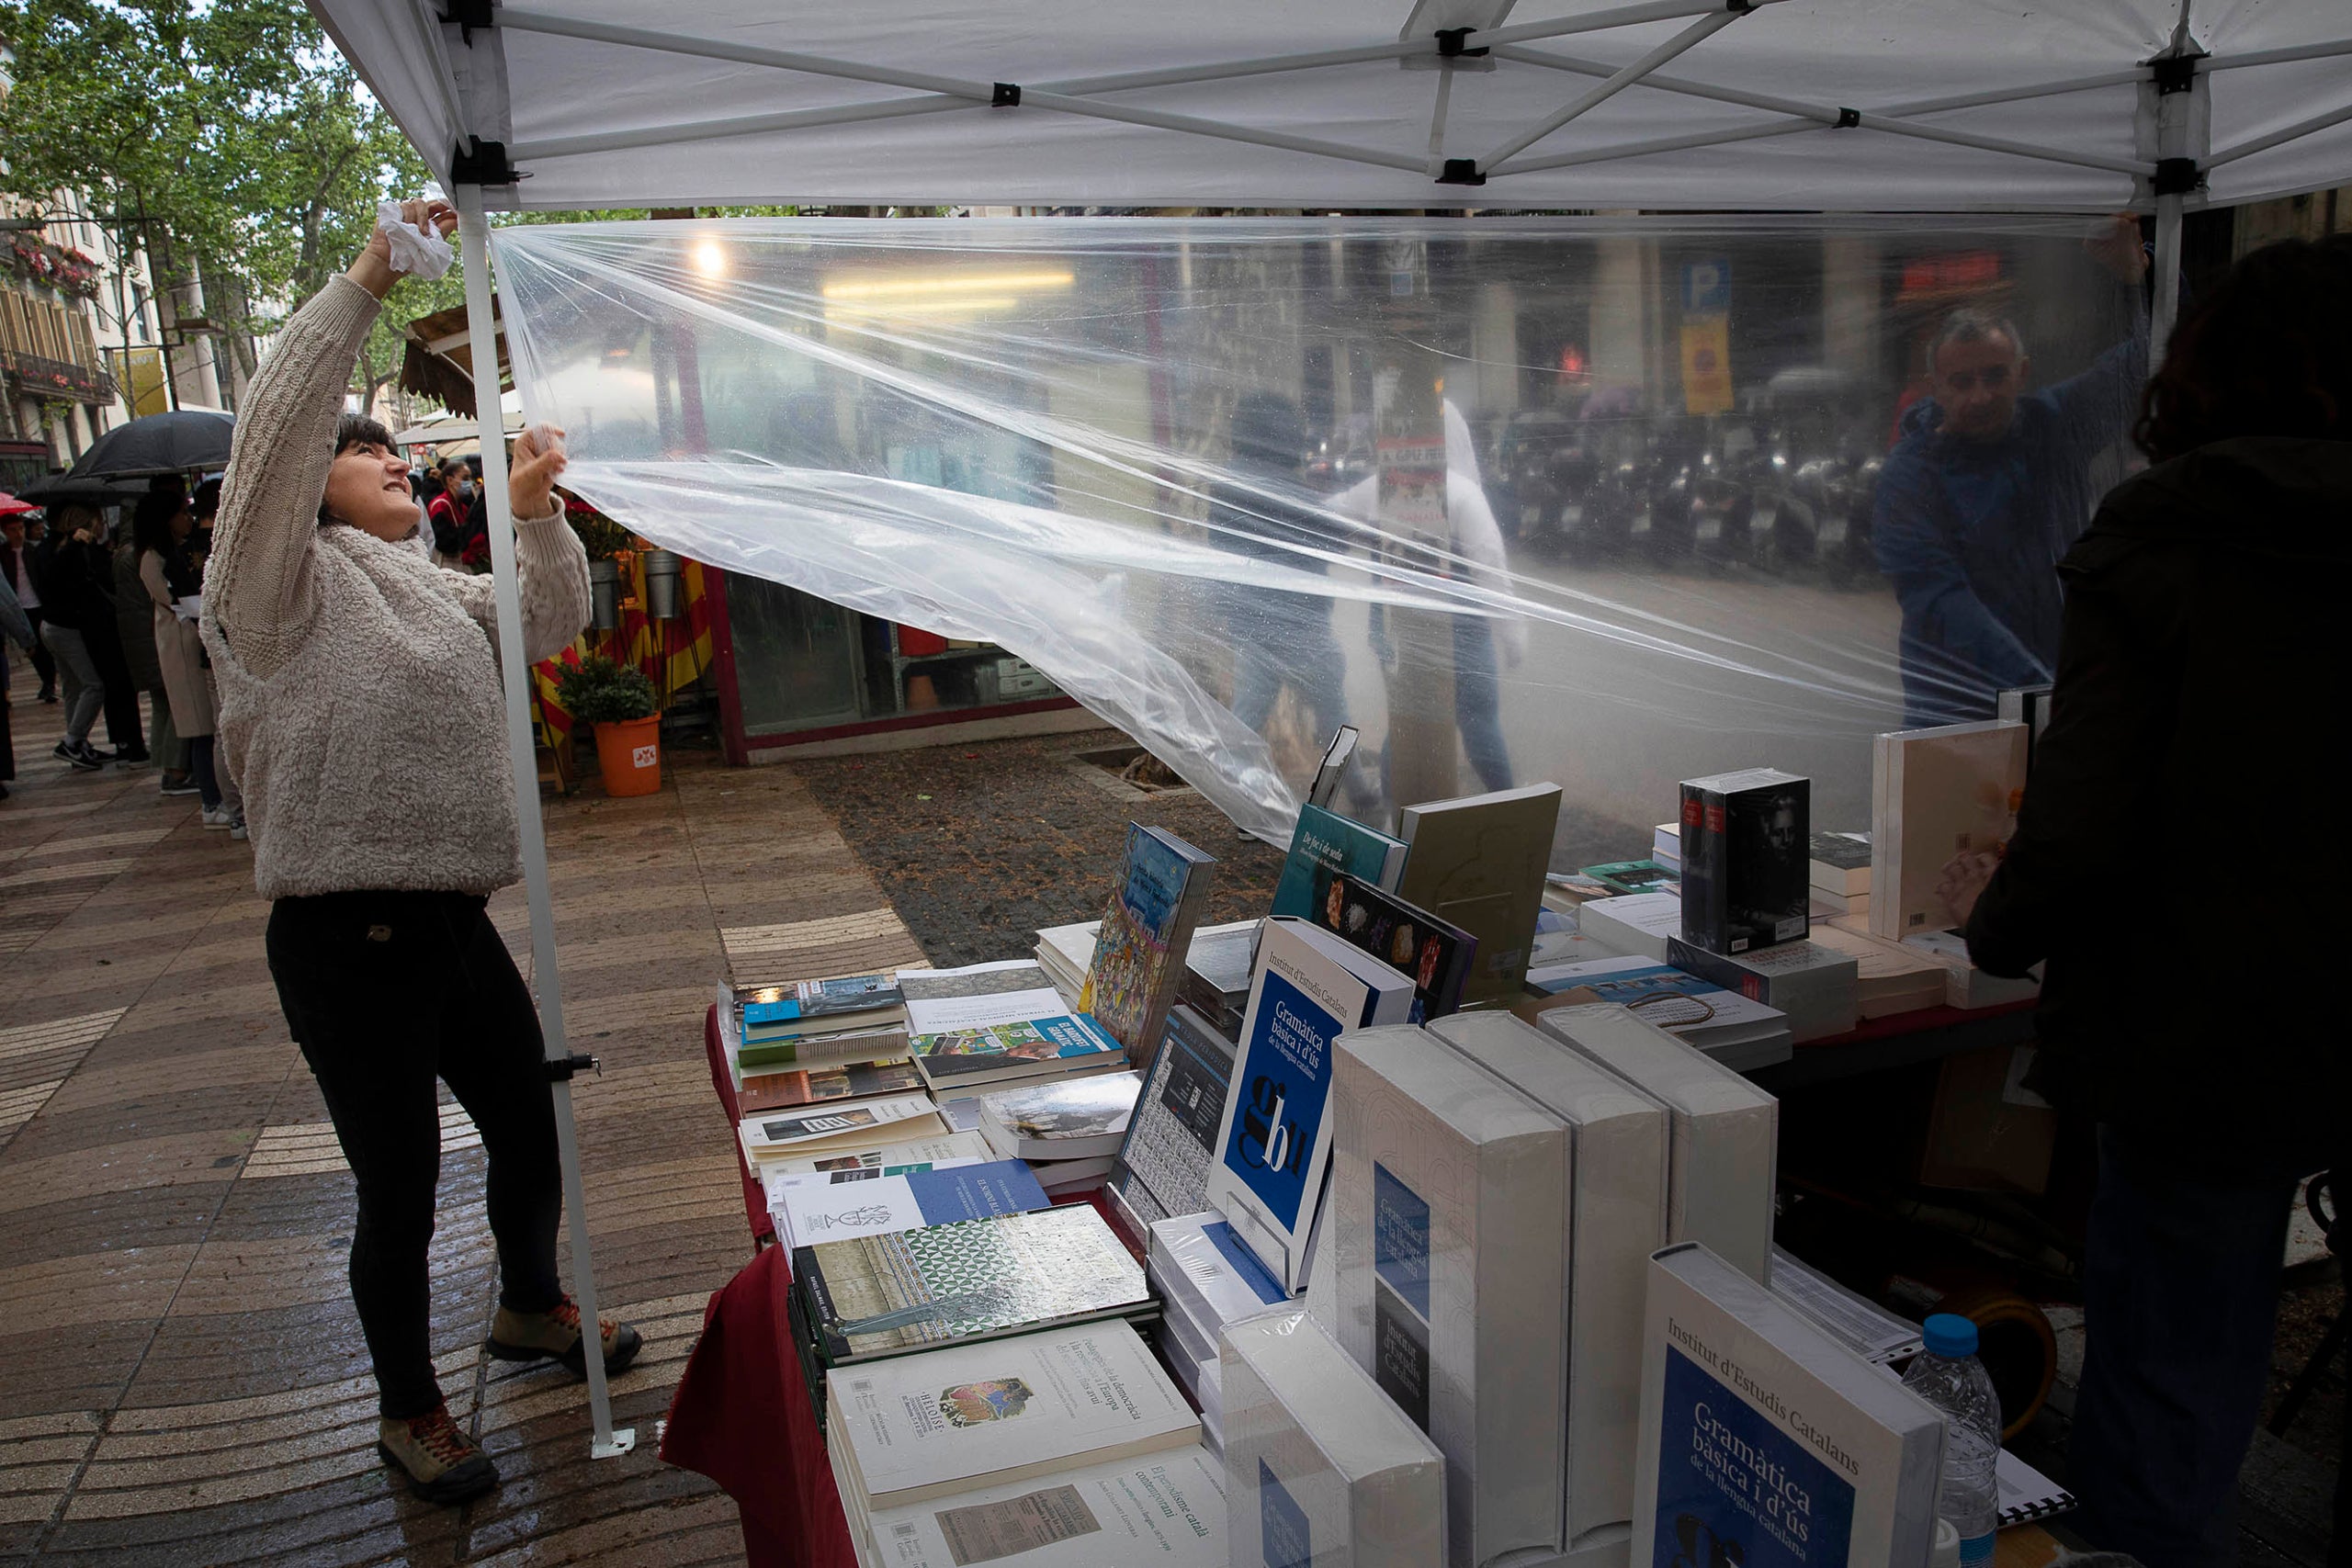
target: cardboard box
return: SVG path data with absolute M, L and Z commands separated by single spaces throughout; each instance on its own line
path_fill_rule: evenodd
M 1945 1058 L 1923 1138 L 1917 1179 L 1924 1185 L 1970 1190 L 1985 1190 L 2040 1196 L 2048 1185 L 2058 1121 L 2057 1111 L 2019 1082 L 2032 1061 L 2033 1046 L 1994 1046 Z

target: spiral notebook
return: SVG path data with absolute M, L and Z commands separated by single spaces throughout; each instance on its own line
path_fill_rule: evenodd
M 2006 1528 L 2054 1516 L 2076 1506 L 2074 1495 L 2005 1449 L 1998 1452 L 1996 1475 L 1998 1526 Z

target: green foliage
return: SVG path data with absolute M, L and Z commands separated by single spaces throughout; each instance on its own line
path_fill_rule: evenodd
M 656 711 L 656 695 L 650 679 L 637 668 L 621 666 L 605 655 L 590 655 L 577 666 L 560 667 L 557 682 L 559 701 L 576 721 L 594 723 L 618 722 L 651 716 Z
M 627 528 L 583 502 L 568 500 L 565 513 L 568 524 L 580 538 L 590 561 L 610 560 L 631 547 L 633 536 Z

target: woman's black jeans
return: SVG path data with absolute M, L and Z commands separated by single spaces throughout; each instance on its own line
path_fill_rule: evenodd
M 394 1419 L 424 1415 L 442 1402 L 430 1351 L 428 1250 L 434 1229 L 440 1147 L 435 1077 L 447 1083 L 479 1131 L 488 1161 L 487 1211 L 501 1265 L 501 1303 L 518 1312 L 543 1312 L 561 1299 L 555 1254 L 562 1192 L 551 1096 L 534 1003 L 479 897 L 450 893 L 370 891 L 277 898 L 267 927 L 266 951 L 288 1023 L 318 1083 L 357 1188 L 357 1217 L 350 1258 L 351 1288 L 379 1383 L 381 1415 Z

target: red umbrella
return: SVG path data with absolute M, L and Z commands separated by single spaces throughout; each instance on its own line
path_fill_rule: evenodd
M 0 491 L 0 516 L 12 515 L 41 510 L 38 506 L 19 500 L 15 496 L 5 491 Z

